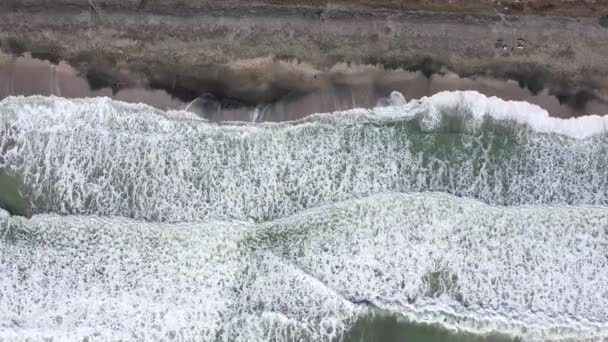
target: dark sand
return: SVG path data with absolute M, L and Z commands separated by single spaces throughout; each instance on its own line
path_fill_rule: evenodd
M 309 93 L 289 94 L 276 101 L 268 103 L 261 102 L 254 106 L 245 106 L 233 105 L 213 113 L 205 112 L 196 103 L 188 109 L 212 120 L 220 121 L 231 120 L 250 121 L 257 106 L 258 112 L 257 121 L 281 121 L 298 119 L 313 113 L 329 112 L 360 107 L 367 108 L 375 106 L 380 98 L 387 96 L 394 90 L 401 92 L 407 100 L 432 95 L 438 92 L 448 90 L 475 90 L 490 96 L 495 96 L 508 100 L 526 101 L 541 106 L 554 116 L 565 117 L 593 114 L 608 114 L 608 106 L 595 101 L 590 101 L 582 108 L 561 104 L 557 98 L 548 94 L 546 90 L 535 95 L 514 81 L 502 81 L 485 77 L 461 78 L 453 74 L 425 76 L 420 72 L 396 71 L 387 71 L 377 67 L 337 65 L 328 72 L 320 74 L 310 74 L 315 86 Z M 107 87 L 93 90 L 86 78 L 80 76 L 76 70 L 64 62 L 56 64 L 26 56 L 18 58 L 12 58 L 0 65 L 0 99 L 9 96 L 52 95 L 75 98 L 106 96 L 117 100 L 136 103 L 144 103 L 164 110 L 171 109 L 186 109 L 189 103 L 175 98 L 163 90 L 156 90 L 143 87 L 134 87 L 118 90 Z

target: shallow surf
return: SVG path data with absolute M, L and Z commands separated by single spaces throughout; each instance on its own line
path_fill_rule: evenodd
M 608 338 L 607 249 L 608 118 L 597 116 L 557 120 L 540 107 L 523 102 L 505 101 L 473 92 L 446 92 L 408 102 L 396 92 L 377 108 L 313 115 L 298 121 L 279 123 L 212 123 L 184 111 L 161 111 L 148 106 L 122 103 L 107 98 L 11 97 L 0 101 L 0 168 L 23 183 L 14 188 L 36 214 L 30 220 L 3 212 L 0 218 L 0 340 L 46 339 L 143 340 L 174 339 L 216 341 L 358 341 L 420 339 L 440 341 L 573 340 Z

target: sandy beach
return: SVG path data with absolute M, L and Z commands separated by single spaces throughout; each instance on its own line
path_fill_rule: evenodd
M 289 120 L 313 113 L 372 106 L 393 90 L 401 91 L 406 98 L 416 98 L 444 90 L 478 90 L 488 95 L 537 103 L 556 116 L 608 113 L 608 67 L 604 61 L 608 51 L 608 29 L 601 25 L 604 2 L 577 2 L 559 1 L 543 7 L 540 1 L 525 2 L 521 8 L 510 2 L 470 1 L 457 5 L 445 1 L 411 2 L 398 6 L 390 1 L 297 2 L 137 1 L 94 0 L 92 8 L 86 0 L 65 0 L 52 2 L 29 0 L 0 3 L 0 47 L 4 53 L 0 61 L 0 96 L 14 95 L 111 96 L 121 100 L 146 103 L 161 108 L 180 109 L 203 94 L 212 94 L 223 110 L 213 120 L 246 120 L 257 106 L 264 120 Z M 571 17 L 562 16 L 568 10 Z
M 15 58 L 0 65 L 0 98 L 11 96 L 51 95 L 71 98 L 94 97 L 102 96 L 133 103 L 144 103 L 165 110 L 181 110 L 186 109 L 214 121 L 280 121 L 295 120 L 310 114 L 346 110 L 359 107 L 368 108 L 376 106 L 381 99 L 386 97 L 393 91 L 400 91 L 408 101 L 444 91 L 463 90 L 475 90 L 490 96 L 496 96 L 506 100 L 525 101 L 539 105 L 554 116 L 561 117 L 608 113 L 608 105 L 594 99 L 580 106 L 562 102 L 547 90 L 534 94 L 514 80 L 499 80 L 486 77 L 462 78 L 453 73 L 441 75 L 437 74 L 426 77 L 421 71 L 388 70 L 374 66 L 356 66 L 338 65 L 323 75 L 317 75 L 315 88 L 303 94 L 289 94 L 275 101 L 252 104 L 231 103 L 227 106 L 221 107 L 221 100 L 214 95 L 210 98 L 214 103 L 209 107 L 209 93 L 203 93 L 199 100 L 187 101 L 175 97 L 166 91 L 142 86 L 114 90 L 110 87 L 92 88 L 87 79 L 79 75 L 78 71 L 65 62 L 55 64 L 28 56 Z M 268 61 L 269 63 L 286 64 L 286 62 L 276 62 Z

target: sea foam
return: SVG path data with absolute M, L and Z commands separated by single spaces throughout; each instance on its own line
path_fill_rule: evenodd
M 27 197 L 39 214 L 29 220 L 0 213 L 0 339 L 189 340 L 216 341 L 300 340 L 339 341 L 359 319 L 380 308 L 409 321 L 437 324 L 445 328 L 482 334 L 500 332 L 527 340 L 608 339 L 608 263 L 607 259 L 608 199 L 608 141 L 605 118 L 596 116 L 564 120 L 552 118 L 538 106 L 486 97 L 474 92 L 449 92 L 407 102 L 396 92 L 386 107 L 314 115 L 294 122 L 212 124 L 186 111 L 164 111 L 103 98 L 70 100 L 56 97 L 9 98 L 0 102 L 0 168 L 23 175 Z
M 567 120 L 546 118 L 546 113 L 534 105 L 488 98 L 472 91 L 440 94 L 396 106 L 314 115 L 297 122 L 252 124 L 211 124 L 187 112 L 165 112 L 143 105 L 132 105 L 113 101 L 106 98 L 69 100 L 55 97 L 9 98 L 1 102 L 0 166 L 22 174 L 26 185 L 26 194 L 35 212 L 48 212 L 121 216 L 154 221 L 193 221 L 210 219 L 271 220 L 317 206 L 387 191 L 407 192 L 438 191 L 479 199 L 487 203 L 506 205 L 543 204 L 608 205 L 608 193 L 598 190 L 608 186 L 608 136 L 598 131 L 600 124 L 592 124 L 595 134 L 577 127 L 587 127 L 587 120 L 605 120 L 597 117 Z M 502 119 L 507 118 L 527 118 L 530 126 Z M 553 127 L 571 135 L 543 132 L 548 127 Z
M 539 106 L 523 101 L 506 101 L 496 97 L 488 97 L 476 91 L 453 92 L 445 91 L 419 100 L 427 103 L 436 110 L 450 113 L 450 108 L 465 108 L 467 113 L 471 113 L 475 118 L 480 119 L 488 116 L 498 120 L 506 120 L 525 125 L 538 132 L 559 134 L 580 139 L 608 132 L 608 116 L 592 115 L 564 119 L 550 116 L 548 112 Z
M 415 322 L 427 322 L 451 329 L 479 334 L 499 332 L 527 340 L 608 339 L 608 262 L 606 258 L 608 217 L 607 208 L 559 207 L 498 207 L 438 193 L 419 194 L 381 194 L 304 211 L 299 214 L 266 223 L 216 222 L 185 224 L 158 224 L 118 218 L 41 215 L 28 220 L 16 217 L 0 219 L 0 339 L 15 340 L 33 338 L 116 340 L 121 339 L 161 340 L 171 338 L 208 341 L 306 340 L 311 341 L 339 341 L 360 317 L 377 307 Z

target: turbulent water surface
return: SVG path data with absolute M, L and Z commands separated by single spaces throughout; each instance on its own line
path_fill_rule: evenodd
M 608 118 L 593 116 L 567 120 L 551 118 L 541 108 L 524 102 L 507 102 L 472 92 L 448 92 L 406 103 L 395 93 L 385 107 L 328 114 L 317 114 L 297 122 L 257 124 L 212 124 L 186 112 L 163 112 L 144 105 L 130 105 L 103 98 L 72 100 L 54 97 L 7 98 L 0 103 L 0 205 L 11 212 L 34 214 L 30 219 L 0 211 L 0 340 L 43 339 L 257 341 L 426 341 L 593 340 L 608 338 Z

